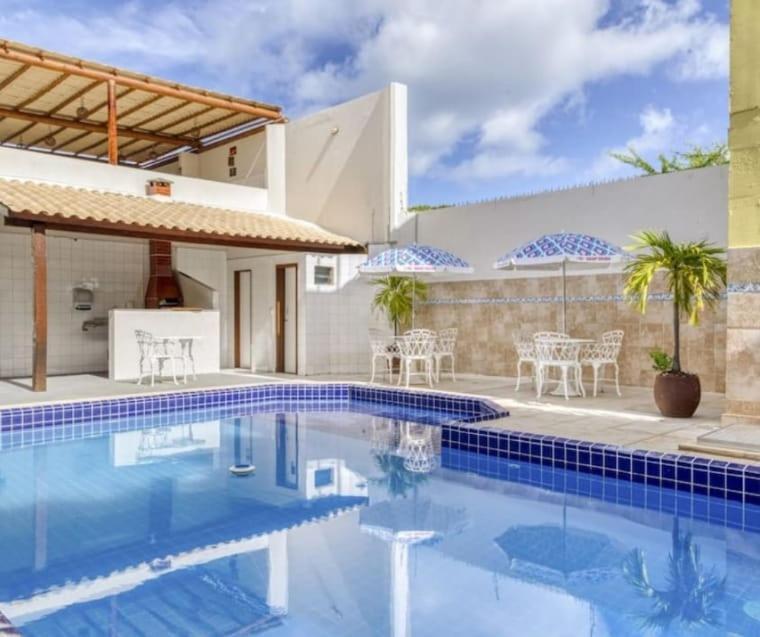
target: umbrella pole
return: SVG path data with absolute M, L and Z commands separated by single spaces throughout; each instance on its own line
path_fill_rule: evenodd
M 567 298 L 566 275 L 566 262 L 564 259 L 562 262 L 562 333 L 567 333 L 566 320 Z

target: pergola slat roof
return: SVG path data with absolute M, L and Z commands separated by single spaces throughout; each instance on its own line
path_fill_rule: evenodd
M 108 106 L 109 82 L 115 85 L 115 95 L 119 162 L 146 166 L 160 162 L 180 149 L 201 150 L 206 144 L 248 133 L 269 123 L 283 119 L 281 107 L 214 92 L 26 46 L 9 40 L 0 40 L 0 143 L 95 159 L 106 159 L 108 155 Z

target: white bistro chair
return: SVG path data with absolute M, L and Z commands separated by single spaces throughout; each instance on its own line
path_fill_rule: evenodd
M 560 384 L 564 391 L 565 400 L 569 400 L 569 381 L 573 381 L 581 395 L 585 397 L 585 390 L 582 383 L 582 369 L 579 358 L 581 343 L 567 338 L 536 335 L 534 340 L 536 356 L 537 397 L 541 397 L 545 384 L 549 380 L 549 373 L 551 369 L 558 369 L 561 374 Z
M 536 366 L 535 345 L 532 338 L 516 330 L 513 334 L 513 342 L 518 357 L 517 364 L 517 379 L 515 391 L 519 391 L 521 385 L 522 375 L 522 366 L 525 362 L 529 365 L 531 382 L 535 386 L 536 370 Z
M 433 355 L 435 363 L 435 381 L 440 383 L 440 378 L 442 363 L 444 359 L 448 359 L 450 363 L 450 369 L 452 381 L 456 382 L 455 371 L 455 353 L 457 337 L 458 332 L 457 328 L 449 328 L 438 331 L 434 351 Z
M 407 388 L 410 384 L 411 375 L 421 375 L 426 378 L 429 386 L 433 388 L 435 358 L 434 354 L 436 343 L 436 332 L 424 329 L 415 329 L 407 332 L 396 341 L 401 361 L 400 373 L 398 381 L 399 386 L 403 376 Z M 423 366 L 421 372 L 416 369 L 417 365 Z
M 393 382 L 393 360 L 399 358 L 398 350 L 395 344 L 379 330 L 369 329 L 369 339 L 372 355 L 370 383 L 374 383 L 376 375 L 378 358 L 383 362 L 384 367 L 388 375 L 389 383 Z
M 178 384 L 176 373 L 176 364 L 178 360 L 185 365 L 184 357 L 181 352 L 176 352 L 172 346 L 163 339 L 158 339 L 148 332 L 143 330 L 135 330 L 139 351 L 138 371 L 139 375 L 137 385 L 141 384 L 144 377 L 149 373 L 151 378 L 151 386 L 155 385 L 156 373 L 160 379 L 163 375 L 163 367 L 168 360 L 171 364 L 172 377 L 174 384 Z M 183 382 L 187 382 L 186 374 Z M 148 370 L 146 373 L 146 365 Z
M 580 360 L 582 366 L 590 366 L 593 371 L 594 396 L 596 398 L 599 381 L 612 380 L 600 376 L 600 370 L 604 371 L 605 366 L 612 365 L 614 369 L 614 379 L 617 395 L 621 396 L 619 384 L 619 366 L 617 361 L 621 350 L 624 334 L 624 330 L 614 330 L 603 333 L 601 341 L 581 347 Z

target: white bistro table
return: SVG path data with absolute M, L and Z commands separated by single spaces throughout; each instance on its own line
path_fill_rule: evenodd
M 561 338 L 545 339 L 550 341 L 570 344 L 578 346 L 578 356 L 580 356 L 580 351 L 583 345 L 595 343 L 595 339 L 581 338 Z M 580 387 L 578 383 L 569 383 L 567 394 L 568 396 L 577 397 L 582 395 Z M 565 388 L 561 379 L 559 379 L 554 390 L 550 392 L 550 395 L 565 397 Z

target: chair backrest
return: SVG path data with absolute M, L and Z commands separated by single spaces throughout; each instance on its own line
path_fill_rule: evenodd
M 602 342 L 616 342 L 622 344 L 624 336 L 624 330 L 613 330 L 602 333 Z
M 410 336 L 416 336 L 432 338 L 436 338 L 436 332 L 428 329 L 420 328 L 408 330 L 404 333 L 403 337 Z
M 439 331 L 437 334 L 435 352 L 443 354 L 454 354 L 456 345 L 458 330 L 457 328 L 447 328 Z
M 520 360 L 535 360 L 535 348 L 533 336 L 521 330 L 513 330 L 512 335 L 514 347 Z
M 616 360 L 621 350 L 624 336 L 624 330 L 612 330 L 602 334 L 602 340 L 601 342 L 603 346 L 605 357 L 611 360 Z
M 579 360 L 581 344 L 577 342 L 567 340 L 566 338 L 555 337 L 536 337 L 534 342 L 535 346 L 536 358 L 539 363 L 558 363 L 575 362 Z
M 436 337 L 435 333 L 429 330 L 410 330 L 397 340 L 399 351 L 402 357 L 415 358 L 427 358 L 432 356 L 435 349 L 436 341 Z
M 370 345 L 373 355 L 384 355 L 389 353 L 389 349 L 390 343 L 388 339 L 378 338 L 374 338 L 370 337 Z

